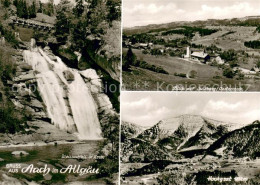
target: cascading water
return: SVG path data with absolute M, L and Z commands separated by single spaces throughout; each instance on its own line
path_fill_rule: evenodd
M 51 119 L 54 125 L 63 130 L 77 133 L 79 139 L 84 140 L 88 140 L 101 139 L 101 129 L 97 114 L 95 102 L 87 86 L 77 70 L 69 68 L 57 57 L 55 61 L 50 58 L 41 48 L 37 48 L 32 51 L 28 50 L 24 51 L 24 60 L 32 66 L 33 70 L 37 73 L 36 77 L 39 90 L 46 107 L 48 115 Z

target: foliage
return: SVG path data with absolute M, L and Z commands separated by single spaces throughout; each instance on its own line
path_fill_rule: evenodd
M 107 4 L 107 6 L 109 10 L 108 10 L 109 12 L 107 16 L 107 18 L 111 23 L 114 20 L 120 20 L 121 16 L 120 1 L 114 0 L 108 0 L 106 6 Z
M 174 75 L 179 77 L 186 78 L 186 74 L 184 73 L 174 73 Z
M 1 78 L 4 82 L 8 80 L 11 80 L 16 70 L 16 67 L 14 63 L 11 59 L 11 54 L 7 52 L 5 52 L 2 48 L 0 51 L 0 74 Z
M 31 6 L 28 6 L 25 0 L 16 0 L 12 3 L 15 5 L 17 9 L 16 13 L 18 17 L 26 19 L 31 18 L 35 18 L 36 16 L 36 5 L 34 1 L 33 2 Z
M 20 131 L 24 131 L 26 117 L 20 112 L 16 110 L 13 104 L 10 100 L 8 96 L 9 92 L 9 88 L 4 88 L 3 84 L 8 80 L 10 80 L 15 72 L 16 67 L 11 59 L 11 54 L 1 49 L 0 54 L 0 74 L 1 78 L 0 83 L 0 133 L 9 133 L 13 134 Z
M 257 32 L 260 33 L 260 27 L 259 25 L 256 29 Z
M 170 172 L 167 172 L 163 173 L 157 177 L 157 180 L 158 184 L 172 184 L 191 185 L 195 185 L 197 184 L 195 180 L 195 177 L 197 176 L 187 174 L 183 171 L 178 170 L 174 170 Z
M 0 33 L 3 34 L 1 35 L 5 37 L 6 41 L 10 43 L 13 47 L 17 47 L 19 43 L 16 39 L 14 33 L 11 31 L 5 28 L 4 27 L 0 22 Z
M 57 20 L 55 26 L 55 31 L 54 35 L 56 36 L 58 42 L 64 43 L 68 40 L 67 39 L 70 32 L 70 21 L 64 12 L 64 10 L 60 10 L 59 12 L 58 10 L 57 16 Z
M 127 52 L 126 56 L 123 57 L 123 61 L 122 68 L 124 70 L 128 70 L 131 64 L 132 66 L 136 60 L 136 56 L 133 52 L 131 48 L 129 48 Z
M 162 35 L 180 34 L 184 35 L 190 38 L 191 38 L 195 35 L 193 34 L 197 32 L 202 36 L 204 36 L 209 35 L 218 31 L 219 30 L 214 29 L 210 29 L 204 28 L 194 27 L 184 26 L 178 29 L 175 29 L 163 32 L 162 31 Z
M 159 66 L 160 67 L 153 65 L 151 65 L 144 61 L 139 61 L 137 60 L 135 64 L 136 67 L 139 67 L 153 71 L 158 73 L 169 74 L 168 72 L 163 69 L 163 68 Z
M 37 12 L 39 13 L 43 13 L 43 6 L 41 1 L 39 1 L 39 8 Z
M 154 42 L 156 39 L 157 38 L 153 35 L 151 35 L 146 33 L 142 33 L 140 34 L 136 34 L 132 35 L 129 39 L 130 42 L 132 42 L 132 44 L 139 43 L 145 43 Z
M 119 122 L 119 117 L 115 115 L 108 118 L 110 119 L 105 123 L 101 122 L 101 126 L 103 135 L 103 137 L 107 139 L 103 141 L 100 146 L 100 151 L 99 155 L 102 156 L 106 156 L 102 159 L 97 159 L 93 166 L 100 169 L 100 173 L 96 175 L 98 178 L 103 177 L 107 177 L 112 178 L 113 174 L 118 173 L 119 159 L 119 126 L 120 120 Z M 104 149 L 109 153 L 107 154 L 103 153 Z M 100 115 L 102 116 L 104 114 L 103 111 Z
M 6 103 L 8 104 L 3 104 L 3 102 L 1 102 L 2 104 L 0 107 L 0 133 L 8 133 L 13 134 L 20 131 L 24 131 L 24 124 L 26 120 L 26 118 L 25 117 L 21 117 L 20 112 L 17 112 L 11 102 Z
M 227 77 L 228 78 L 232 78 L 236 75 L 235 74 L 231 68 L 229 66 L 227 69 L 226 67 L 223 71 L 223 76 Z
M 76 5 L 73 9 L 73 14 L 74 12 L 75 16 L 79 17 L 82 16 L 82 15 L 84 11 L 83 0 L 76 0 Z
M 229 64 L 231 68 L 236 67 L 240 66 L 239 65 L 238 62 L 233 60 L 234 61 L 230 61 Z
M 154 48 L 155 49 L 151 49 L 151 55 L 157 55 L 155 56 L 159 55 L 162 55 L 162 53 L 160 49 Z
M 258 62 L 257 60 L 256 67 L 260 68 L 260 59 Z
M 226 61 L 232 61 L 237 59 L 237 54 L 235 50 L 233 49 L 229 49 L 231 50 L 224 51 L 224 52 L 220 54 L 220 57 Z
M 36 16 L 36 5 L 34 1 L 33 1 L 32 5 L 28 8 L 28 17 L 31 18 L 35 18 Z
M 4 0 L 4 7 L 8 8 L 9 7 L 11 3 L 10 0 Z
M 26 1 L 22 0 L 18 0 L 17 3 L 17 7 L 16 5 L 17 11 L 17 15 L 18 17 L 27 19 L 28 17 L 28 11 Z
M 54 7 L 53 2 L 54 4 L 53 0 L 51 0 L 43 7 L 42 12 L 43 13 L 49 16 L 52 16 L 54 13 Z
M 244 43 L 245 46 L 249 48 L 258 49 L 260 49 L 260 41 L 256 40 L 252 41 L 248 41 Z
M 177 39 L 168 41 L 165 45 L 167 47 L 174 47 L 172 48 L 178 47 L 182 47 L 190 45 L 190 43 L 187 39 L 183 38 L 181 39 Z

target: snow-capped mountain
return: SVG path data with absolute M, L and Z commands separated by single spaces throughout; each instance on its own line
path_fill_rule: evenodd
M 238 125 L 230 123 L 215 120 L 196 115 L 184 115 L 180 116 L 160 121 L 158 123 L 151 127 L 142 131 L 137 127 L 132 124 L 124 124 L 122 131 L 124 138 L 126 138 L 122 143 L 122 157 L 125 161 L 129 160 L 133 162 L 135 161 L 151 161 L 155 160 L 179 158 L 183 155 L 186 156 L 187 153 L 197 151 L 201 152 L 205 152 L 214 143 L 216 147 L 214 148 L 218 148 L 216 144 L 215 144 L 219 139 L 227 137 L 231 133 L 237 133 L 239 130 L 247 128 L 242 125 Z M 127 134 L 128 138 L 125 137 Z

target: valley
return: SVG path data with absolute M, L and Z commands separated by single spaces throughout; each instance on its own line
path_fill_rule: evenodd
M 124 29 L 123 42 L 123 51 L 125 58 L 123 64 L 123 84 L 125 89 L 130 90 L 138 90 L 143 91 L 147 90 L 162 91 L 210 91 L 206 88 L 213 88 L 217 91 L 258 91 L 260 86 L 259 77 L 259 53 L 258 42 L 260 35 L 258 30 L 259 20 L 255 17 L 246 17 L 244 18 L 239 18 L 219 20 L 211 20 L 187 22 L 183 21 L 170 23 L 129 28 Z M 134 57 L 127 57 L 128 49 L 132 49 Z
M 259 153 L 259 140 L 258 136 L 260 129 L 259 120 L 249 124 L 235 124 L 222 122 L 196 115 L 184 115 L 160 121 L 150 128 L 144 130 L 137 135 L 133 134 L 138 131 L 137 125 L 133 124 L 129 127 L 129 123 L 123 127 L 123 130 L 128 130 L 125 128 L 132 128 L 131 135 L 127 135 L 123 132 L 121 138 L 125 138 L 121 142 L 121 159 L 122 163 L 121 170 L 122 175 L 121 180 L 121 184 L 183 184 L 220 184 L 219 178 L 230 178 L 227 184 L 241 183 L 248 184 L 256 184 L 260 182 Z

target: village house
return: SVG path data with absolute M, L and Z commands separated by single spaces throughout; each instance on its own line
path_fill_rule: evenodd
M 201 61 L 199 62 L 205 63 L 210 60 L 210 56 L 206 53 L 202 52 L 193 52 L 191 55 L 191 59 Z
M 186 50 L 186 55 L 185 53 L 184 58 L 189 59 L 190 59 L 202 62 L 203 63 L 205 63 L 210 60 L 210 56 L 206 53 L 204 51 L 200 52 L 202 51 L 198 51 L 192 52 L 189 46 L 188 46 Z

